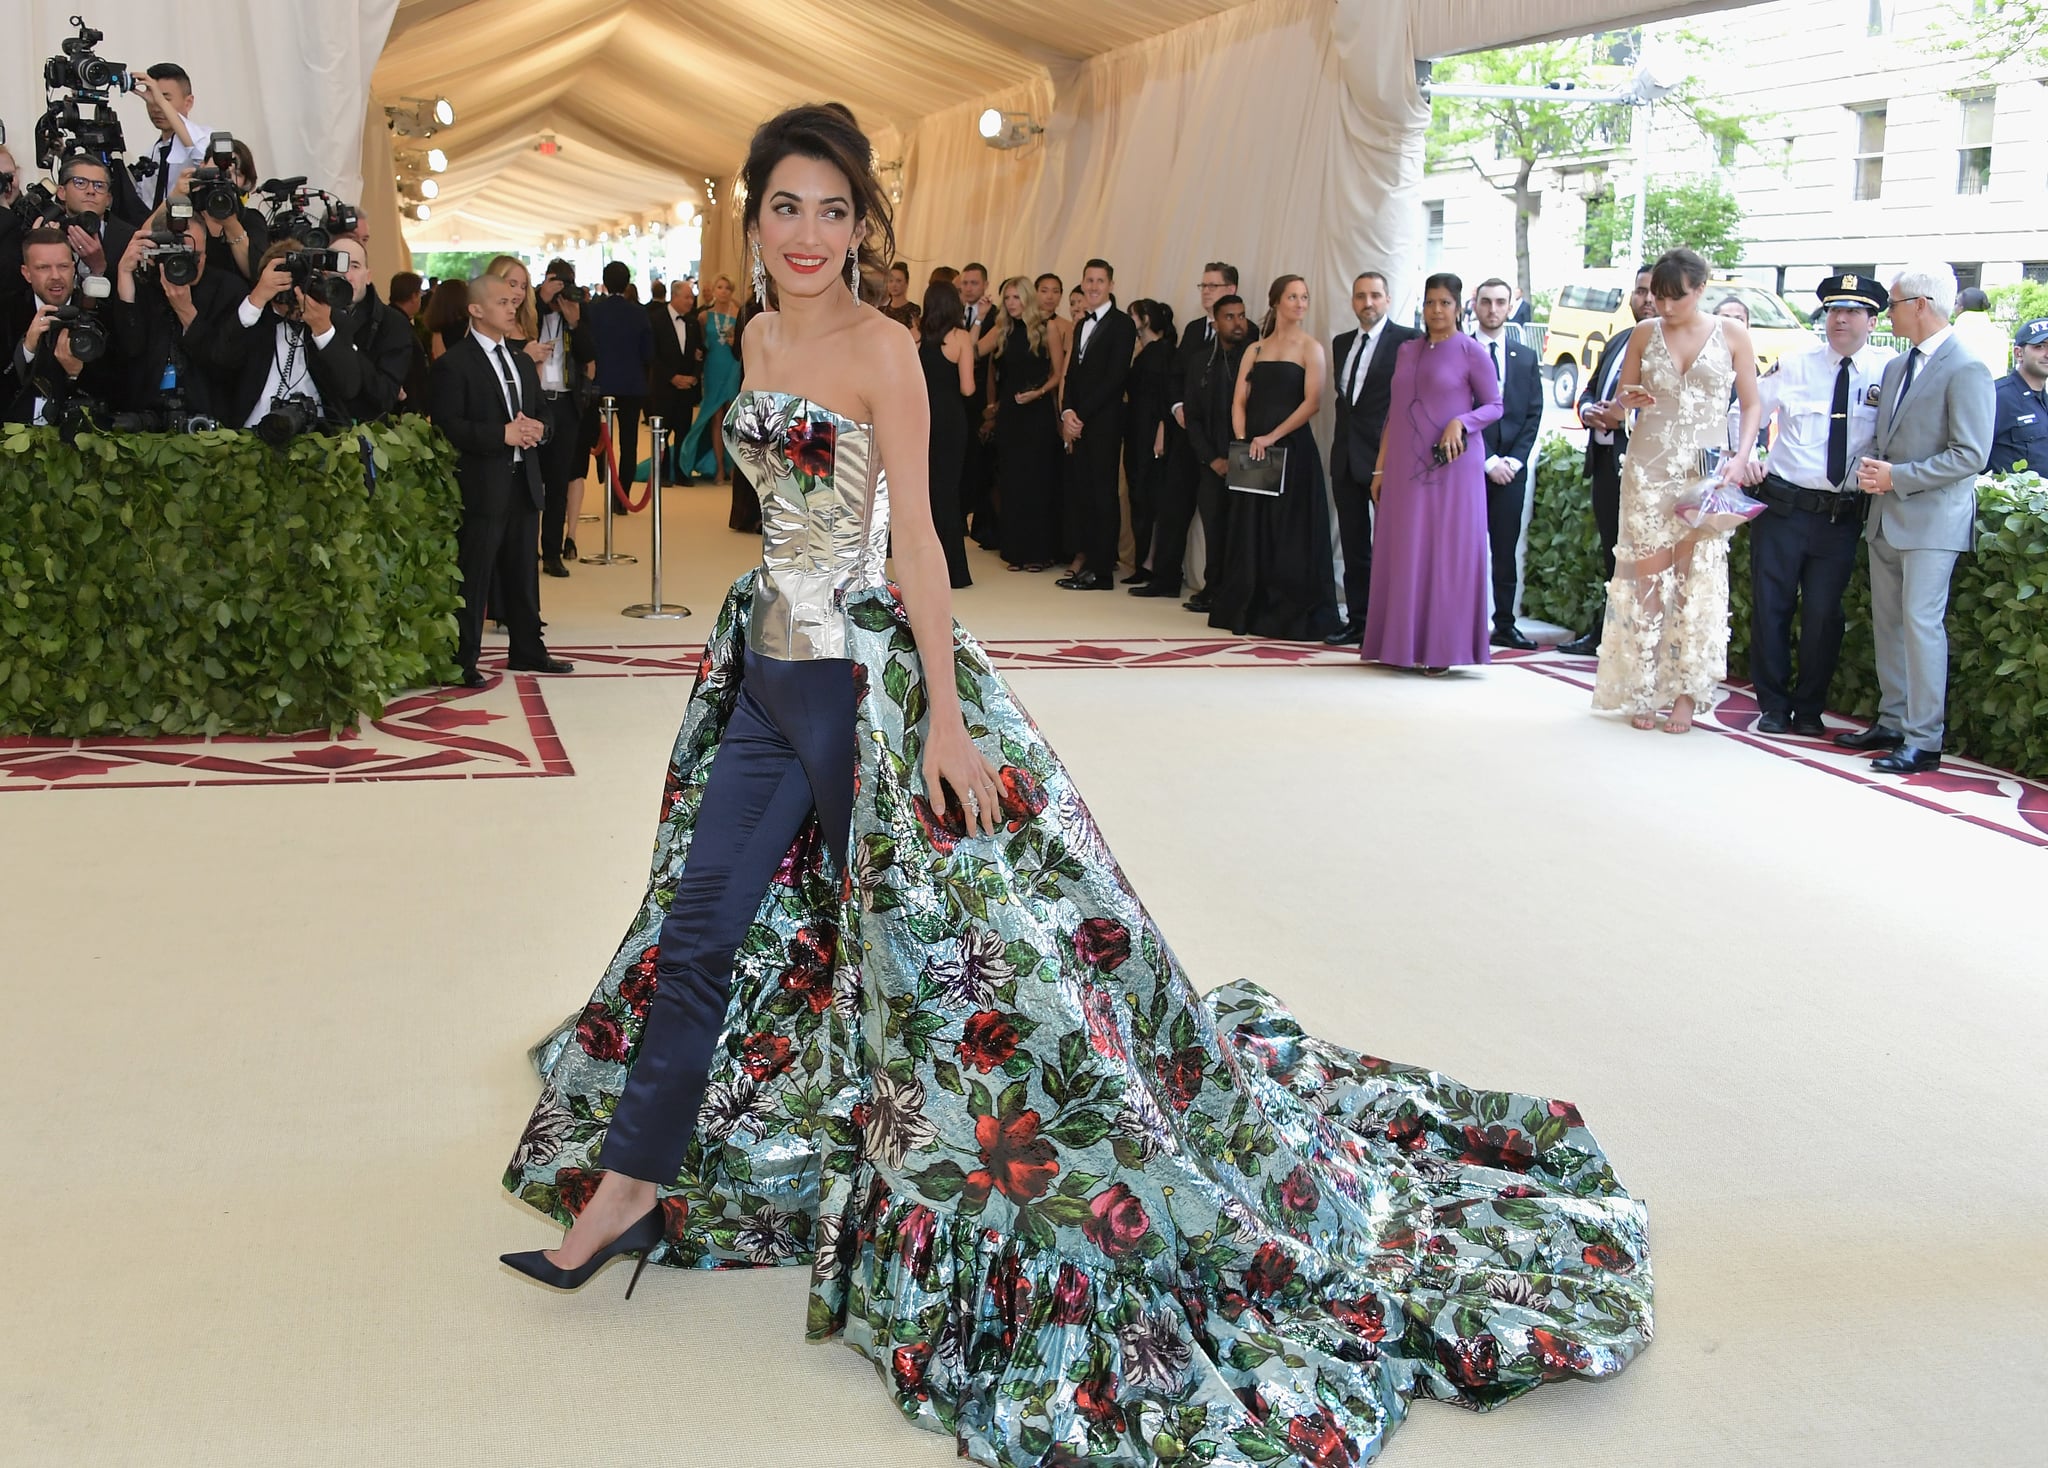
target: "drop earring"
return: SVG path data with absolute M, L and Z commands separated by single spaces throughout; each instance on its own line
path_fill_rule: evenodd
M 856 304 L 861 304 L 861 295 L 857 247 L 848 251 L 848 283 Z
M 755 300 L 762 309 L 768 309 L 768 283 L 763 259 L 758 240 L 753 240 L 751 244 L 751 274 Z

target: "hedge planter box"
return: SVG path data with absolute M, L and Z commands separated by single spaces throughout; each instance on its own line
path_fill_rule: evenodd
M 1949 601 L 1948 742 L 1953 750 L 2032 778 L 2048 778 L 2048 483 L 2033 471 L 1979 480 L 1977 550 L 1958 560 Z M 1524 613 L 1578 630 L 1590 625 L 1602 602 L 1602 566 L 1582 451 L 1555 434 L 1540 448 L 1525 570 Z M 1874 717 L 1878 701 L 1866 560 L 1861 559 L 1844 600 L 1848 631 L 1830 699 L 1833 709 L 1865 718 Z M 1746 676 L 1751 598 L 1747 530 L 1736 532 L 1730 559 L 1731 624 L 1730 676 Z
M 280 453 L 247 433 L 222 430 L 188 435 L 80 435 L 68 445 L 52 429 L 0 426 L 0 731 L 20 735 L 279 733 L 339 729 L 382 712 L 385 696 L 452 676 L 459 594 L 456 541 L 460 510 L 450 447 L 422 418 L 407 418 L 337 434 L 301 436 Z

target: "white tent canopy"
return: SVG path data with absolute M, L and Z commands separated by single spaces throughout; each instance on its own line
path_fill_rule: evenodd
M 1091 254 L 1117 262 L 1120 292 L 1188 301 L 1202 260 L 1240 261 L 1249 294 L 1284 269 L 1309 276 L 1321 325 L 1340 320 L 1351 274 L 1371 264 L 1404 281 L 1419 257 L 1421 134 L 1428 112 L 1414 85 L 1413 59 L 1717 7 L 1624 0 L 622 0 L 179 0 L 85 0 L 107 56 L 139 65 L 176 58 L 193 73 L 199 119 L 251 141 L 264 174 L 304 173 L 366 204 L 380 274 L 403 261 L 386 106 L 446 96 L 456 121 L 430 141 L 449 156 L 430 224 L 408 229 L 414 245 L 522 246 L 718 199 L 706 226 L 706 269 L 738 265 L 729 184 L 756 123 L 792 101 L 840 99 L 854 108 L 900 185 L 899 252 L 916 265 L 978 257 L 998 273 L 1052 269 L 1072 278 Z M 25 144 L 44 57 L 53 53 L 79 0 L 30 0 L 29 21 L 0 70 L 12 136 Z M 1013 152 L 985 147 L 972 124 L 989 105 L 1026 113 L 1046 131 Z M 152 136 L 138 104 L 122 100 L 132 149 Z M 545 132 L 561 145 L 552 157 L 533 148 Z

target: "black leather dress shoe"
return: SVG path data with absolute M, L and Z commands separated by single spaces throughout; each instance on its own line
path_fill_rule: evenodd
M 1865 730 L 1836 735 L 1833 741 L 1836 746 L 1851 750 L 1866 751 L 1894 751 L 1904 747 L 1904 738 L 1902 734 L 1878 724 L 1874 724 Z
M 1362 642 L 1364 628 L 1361 622 L 1349 622 L 1336 632 L 1324 638 L 1323 642 L 1330 646 L 1359 646 Z
M 542 568 L 543 573 L 552 577 L 565 578 L 571 575 L 560 558 L 550 557 L 544 560 Z
M 1209 592 L 1203 591 L 1195 594 L 1183 603 L 1184 610 L 1200 614 L 1207 614 L 1212 608 L 1212 599 Z
M 1761 714 L 1754 728 L 1759 733 L 1769 735 L 1781 735 L 1791 732 L 1793 726 L 1790 716 L 1782 712 L 1771 711 Z
M 1558 653 L 1570 656 L 1597 656 L 1599 648 L 1600 638 L 1598 631 L 1589 631 L 1567 642 L 1559 644 L 1553 649 Z
M 1823 718 L 1818 715 L 1803 715 L 1794 713 L 1791 723 L 1792 732 L 1797 735 L 1810 738 L 1827 738 L 1827 730 Z
M 1057 578 L 1054 584 L 1058 587 L 1064 589 L 1071 589 L 1074 583 L 1087 574 L 1084 570 L 1079 572 L 1071 572 L 1064 576 Z
M 1527 651 L 1537 650 L 1538 644 L 1514 627 L 1495 629 L 1489 639 L 1491 646 Z
M 1056 584 L 1066 589 L 1081 591 L 1092 591 L 1097 590 L 1112 591 L 1116 588 L 1113 579 L 1092 572 L 1085 571 L 1071 578 L 1064 578 Z
M 1150 581 L 1150 574 L 1144 570 L 1139 570 L 1127 577 L 1123 578 L 1122 584 L 1128 586 L 1142 586 Z
M 507 662 L 507 671 L 551 674 L 567 674 L 573 672 L 574 664 L 568 661 L 550 656 L 534 664 Z
M 1170 598 L 1178 599 L 1181 593 L 1178 583 L 1167 584 L 1155 582 L 1147 585 L 1131 588 L 1129 594 L 1137 597 Z
M 486 686 L 489 680 L 486 676 L 479 671 L 472 668 L 464 671 L 459 677 L 458 682 L 460 686 L 473 689 Z
M 1872 760 L 1867 768 L 1875 772 L 1905 774 L 1913 774 L 1938 770 L 1941 763 L 1941 755 L 1935 751 L 1922 750 L 1902 746 L 1893 752 Z

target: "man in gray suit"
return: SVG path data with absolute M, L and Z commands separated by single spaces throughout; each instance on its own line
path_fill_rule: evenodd
M 1993 435 L 1995 394 L 1988 371 L 1951 332 L 1949 321 L 1957 291 L 1954 273 L 1945 263 L 1904 269 L 1891 282 L 1890 309 L 1894 330 L 1912 343 L 1912 350 L 1887 364 L 1881 378 L 1875 455 L 1861 460 L 1857 484 L 1870 498 L 1866 528 L 1880 698 L 1879 718 L 1865 731 L 1836 737 L 1841 747 L 1881 753 L 1870 767 L 1881 772 L 1909 774 L 1938 769 L 1944 731 L 1947 647 L 1945 619 L 1951 574 L 1957 555 L 1973 548 L 1977 478 L 1986 466 Z

